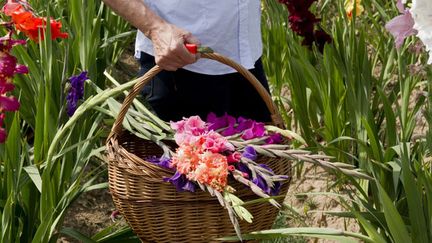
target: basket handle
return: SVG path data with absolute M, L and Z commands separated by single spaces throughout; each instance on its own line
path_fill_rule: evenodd
M 238 64 L 232 60 L 220 54 L 212 52 L 213 53 L 201 53 L 201 57 L 211 59 L 227 65 L 233 68 L 245 77 L 253 86 L 257 91 L 265 103 L 271 115 L 272 121 L 274 125 L 283 128 L 284 126 L 283 121 L 278 111 L 276 106 L 268 92 L 251 72 L 242 66 Z M 145 85 L 156 75 L 163 69 L 157 65 L 156 65 L 142 76 L 138 80 L 129 93 L 125 99 L 123 103 L 120 111 L 110 133 L 109 138 L 115 135 L 119 135 L 121 133 L 123 120 L 131 104 L 134 99 L 140 92 Z

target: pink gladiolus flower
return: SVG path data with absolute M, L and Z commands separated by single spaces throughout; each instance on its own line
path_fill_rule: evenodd
M 5 111 L 15 111 L 19 109 L 20 104 L 16 98 L 14 97 L 9 97 L 0 95 L 0 112 Z
M 0 143 L 2 143 L 6 140 L 7 134 L 6 130 L 3 128 L 5 115 L 3 112 L 8 111 L 15 111 L 19 109 L 20 104 L 18 100 L 14 97 L 7 96 L 7 92 L 13 91 L 15 87 L 12 81 L 14 75 L 18 73 L 28 73 L 28 68 L 22 65 L 18 64 L 16 58 L 10 54 L 11 49 L 16 45 L 25 43 L 25 41 L 17 40 L 13 40 L 11 37 L 12 33 L 9 33 L 5 36 L 0 38 Z
M 206 132 L 207 131 L 207 127 L 205 122 L 201 120 L 202 119 L 198 116 L 191 116 L 193 117 L 185 118 L 181 121 L 175 122 L 171 122 L 171 128 L 175 130 L 176 132 L 177 133 L 173 136 L 175 140 L 178 145 L 185 143 L 190 143 L 194 138 L 194 136 L 198 136 Z
M 3 75 L 1 76 L 4 80 L 4 78 L 13 76 L 15 73 L 16 63 L 16 59 L 15 57 L 10 55 L 7 53 L 0 53 L 0 73 Z
M 9 53 L 13 46 L 19 45 L 23 45 L 27 43 L 26 42 L 25 40 L 17 40 L 11 39 L 11 33 L 10 33 L 3 37 L 0 37 L 0 52 L 7 52 Z
M 417 33 L 417 31 L 413 28 L 415 23 L 414 22 L 413 18 L 409 9 L 405 9 L 401 0 L 397 0 L 397 7 L 401 15 L 398 16 L 389 21 L 385 26 L 386 29 L 394 36 L 396 48 L 400 48 L 402 45 L 405 39 L 406 38 Z
M 5 129 L 1 127 L 0 128 L 0 143 L 4 143 L 7 137 L 7 133 Z
M 199 116 L 193 116 L 186 119 L 186 123 L 184 125 L 185 132 L 189 133 L 195 136 L 199 135 L 206 131 L 206 124 L 204 121 L 203 122 Z
M 226 139 L 220 135 L 220 134 L 213 131 L 210 131 L 210 132 L 205 135 L 207 136 L 202 137 L 203 141 L 203 145 L 202 147 L 206 150 L 208 150 L 214 153 L 219 153 L 225 150 L 225 143 L 227 143 Z
M 3 112 L 1 115 L 0 113 L 0 127 L 2 127 L 4 123 L 5 115 Z
M 5 94 L 7 92 L 14 90 L 15 86 L 14 84 L 7 82 L 1 83 L 1 80 L 0 82 L 0 94 Z
M 228 170 L 232 172 L 235 171 L 235 167 L 233 165 L 229 165 L 231 166 L 228 166 Z
M 228 163 L 234 163 L 239 162 L 242 156 L 243 155 L 239 152 L 235 152 L 227 156 L 227 159 Z
M 185 120 L 181 120 L 181 121 L 174 122 L 170 122 L 170 124 L 171 128 L 175 130 L 178 133 L 183 133 L 184 131 L 184 127 L 186 122 Z

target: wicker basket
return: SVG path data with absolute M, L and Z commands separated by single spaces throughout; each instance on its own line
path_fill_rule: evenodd
M 107 141 L 107 145 L 109 169 L 109 187 L 115 206 L 125 218 L 134 231 L 143 242 L 213 242 L 216 238 L 235 234 L 234 230 L 226 210 L 221 207 L 217 199 L 211 196 L 206 192 L 184 192 L 178 193 L 173 185 L 161 181 L 165 177 L 171 177 L 173 173 L 143 159 L 155 155 L 163 155 L 160 147 L 151 141 L 141 139 L 131 134 L 122 128 L 122 122 L 133 100 L 145 84 L 160 71 L 161 67 L 155 66 L 140 78 L 125 100 Z M 268 92 L 249 71 L 227 58 L 215 53 L 204 53 L 201 57 L 213 59 L 230 66 L 246 77 L 256 89 L 266 103 L 272 115 L 273 125 L 282 126 L 281 118 Z M 271 228 L 278 211 L 275 207 L 267 203 L 248 204 L 247 208 L 254 217 L 252 225 L 243 221 L 239 222 L 243 233 Z M 279 158 L 258 157 L 258 162 L 267 164 L 278 174 L 291 175 L 291 162 L 285 159 Z M 229 182 L 237 190 L 236 195 L 246 201 L 258 198 L 248 188 L 235 182 Z M 283 184 L 280 195 L 285 195 L 289 185 L 289 181 Z

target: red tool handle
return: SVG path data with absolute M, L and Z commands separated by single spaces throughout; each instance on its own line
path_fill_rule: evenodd
M 187 44 L 189 43 L 185 44 L 185 46 L 188 50 L 189 52 L 193 54 L 197 54 L 198 52 L 198 46 L 195 44 Z

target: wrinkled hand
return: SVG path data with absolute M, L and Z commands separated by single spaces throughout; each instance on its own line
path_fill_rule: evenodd
M 199 54 L 191 54 L 186 48 L 184 44 L 188 43 L 193 44 L 200 44 L 197 38 L 196 38 L 189 32 L 168 23 L 165 23 L 158 28 L 150 33 L 150 38 L 152 41 L 154 48 L 154 53 L 156 64 L 162 68 L 169 71 L 174 71 L 186 65 L 191 64 L 197 61 L 199 57 Z

